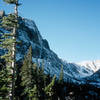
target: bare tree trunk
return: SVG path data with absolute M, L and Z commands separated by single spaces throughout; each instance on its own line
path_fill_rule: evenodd
M 16 57 L 15 59 L 16 49 L 16 43 L 13 43 L 12 52 L 12 59 L 13 57 L 12 66 L 12 100 L 14 100 L 14 96 L 15 84 L 15 67 L 16 59 L 15 61 Z M 13 32 L 15 36 L 16 33 L 16 28 L 14 26 Z M 17 37 L 13 36 L 13 40 L 17 39 L 15 38 Z

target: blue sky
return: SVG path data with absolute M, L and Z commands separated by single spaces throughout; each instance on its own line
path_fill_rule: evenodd
M 100 59 L 100 0 L 19 0 L 22 2 L 22 6 L 19 9 L 19 14 L 24 17 L 28 18 L 33 19 L 36 23 L 42 36 L 48 40 L 50 45 L 51 49 L 58 54 L 59 57 L 66 60 L 70 62 L 78 62 L 86 60 L 93 60 Z M 6 11 L 6 13 L 12 12 L 12 6 L 8 5 L 7 5 L 0 0 L 0 10 L 5 9 Z

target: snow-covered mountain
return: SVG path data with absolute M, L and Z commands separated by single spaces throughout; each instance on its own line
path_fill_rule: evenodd
M 85 82 L 93 85 L 98 86 L 100 87 L 100 60 L 96 60 L 94 61 L 84 61 L 77 64 L 81 67 L 82 67 L 82 66 L 86 68 L 89 68 L 92 72 L 92 74 L 86 77 L 84 77 L 83 81 L 85 78 Z
M 98 71 L 100 68 L 100 60 L 95 60 L 97 61 L 84 61 L 76 64 L 80 65 L 78 66 L 83 66 L 90 69 L 94 72 Z
M 45 73 L 49 73 L 52 77 L 55 73 L 58 79 L 59 77 L 60 71 L 62 64 L 63 66 L 64 76 L 64 80 L 66 81 L 70 81 L 75 82 L 82 83 L 86 82 L 87 78 L 87 77 L 92 80 L 93 83 L 95 81 L 90 78 L 94 75 L 96 80 L 97 79 L 99 78 L 95 75 L 98 74 L 98 70 L 100 69 L 100 61 L 93 61 L 78 63 L 77 64 L 73 63 L 69 63 L 60 59 L 57 55 L 56 53 L 55 53 L 50 49 L 48 41 L 45 39 L 43 39 L 34 21 L 27 19 L 23 18 L 19 18 L 19 24 L 20 26 L 18 30 L 17 37 L 17 41 L 21 41 L 21 43 L 17 45 L 17 50 L 16 59 L 18 62 L 22 60 L 27 52 L 31 44 L 33 52 L 32 57 L 33 55 L 33 61 L 41 65 L 42 60 L 44 60 L 44 66 L 45 64 L 44 70 L 45 68 Z M 0 28 L 0 32 L 5 33 L 5 31 L 9 33 L 11 31 L 8 31 L 2 28 Z M 0 50 L 0 54 L 1 56 L 4 52 L 1 48 Z M 99 74 L 100 76 L 100 73 Z

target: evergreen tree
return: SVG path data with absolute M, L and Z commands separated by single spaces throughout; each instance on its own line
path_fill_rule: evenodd
M 48 82 L 47 83 L 47 78 L 49 79 L 51 77 L 47 77 L 48 76 L 44 74 L 44 68 L 45 64 L 43 63 L 45 63 L 43 59 L 42 61 L 42 65 L 41 70 L 43 83 L 44 88 L 46 86 Z
M 9 100 L 9 96 L 8 95 L 10 90 L 9 86 L 10 82 L 10 78 L 8 77 L 11 77 L 11 73 L 10 75 L 9 70 L 8 68 L 2 68 L 0 71 L 0 100 Z
M 32 57 L 32 47 L 30 47 L 28 52 L 26 56 L 25 57 L 22 68 L 21 69 L 21 78 L 22 80 L 21 85 L 25 87 L 24 91 L 25 92 L 23 93 L 28 95 L 30 99 L 31 100 L 32 100 L 32 97 L 30 97 L 31 94 L 29 93 L 31 93 L 30 90 L 31 92 L 34 86 L 35 81 L 34 83 L 34 76 L 35 78 L 34 74 L 35 75 L 33 71 L 34 70 L 32 69 L 36 70 L 36 68 L 35 64 L 33 69 Z
M 61 65 L 61 69 L 58 82 L 57 85 L 56 89 L 57 88 L 56 92 L 57 90 L 57 93 L 59 96 L 61 100 L 64 100 L 64 89 L 63 91 L 64 86 L 63 73 L 63 65 Z
M 53 77 L 51 82 L 44 88 L 44 91 L 47 96 L 46 98 L 48 98 L 48 100 L 52 100 L 52 97 L 54 93 L 53 91 L 53 87 L 55 83 L 56 77 L 56 75 L 53 76 L 55 77 Z
M 38 96 L 38 92 L 37 85 L 34 85 L 33 90 L 32 88 L 29 92 L 31 93 L 29 93 L 29 97 L 33 98 L 31 99 L 34 100 L 39 100 Z
M 63 64 L 61 67 L 61 70 L 58 82 L 59 84 L 63 84 Z
M 45 77 L 44 70 L 44 64 L 43 63 L 45 62 L 42 62 L 42 66 L 40 66 L 42 67 L 38 66 L 37 73 L 37 83 L 38 93 L 38 97 L 41 99 L 45 98 L 44 97 L 44 90 L 43 92 L 44 84 L 44 75 Z
M 27 95 L 28 100 L 43 100 L 47 99 L 52 100 L 51 97 L 52 99 L 53 91 L 53 87 L 55 83 L 56 77 L 55 75 L 50 83 L 50 77 L 46 77 L 48 76 L 44 74 L 44 62 L 42 62 L 42 66 L 40 68 L 39 66 L 37 67 L 38 66 L 34 63 L 32 63 L 32 46 L 31 48 L 30 46 L 29 51 L 25 57 L 22 68 L 21 69 L 21 74 L 20 74 L 22 78 L 21 78 L 22 80 L 21 85 L 24 86 L 24 94 L 22 95 Z M 47 81 L 47 78 L 49 78 L 49 81 Z
M 3 35 L 2 48 L 6 48 L 4 49 L 7 50 L 7 51 L 3 57 L 3 59 L 4 57 L 7 63 L 8 61 L 7 66 L 8 68 L 8 66 L 11 67 L 10 71 L 12 75 L 12 84 L 10 84 L 10 86 L 12 89 L 9 94 L 9 95 L 11 98 L 11 100 L 14 100 L 14 96 L 15 82 L 15 71 L 16 73 L 15 69 L 16 57 L 16 39 L 18 24 L 18 7 L 19 5 L 18 0 L 2 0 L 5 2 L 9 4 L 11 4 L 15 5 L 14 9 L 14 11 L 15 9 L 14 14 L 10 14 L 7 16 L 3 17 L 2 22 L 2 27 L 7 28 L 5 29 L 9 29 L 10 27 L 11 31 L 11 35 L 10 33 L 8 34 L 5 33 L 4 37 Z

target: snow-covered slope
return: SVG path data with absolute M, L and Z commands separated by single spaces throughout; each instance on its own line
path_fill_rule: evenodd
M 50 48 L 47 40 L 42 38 L 42 37 L 35 23 L 34 22 L 34 21 L 27 19 L 23 18 L 19 18 L 19 25 L 20 25 L 18 30 L 17 37 L 17 41 L 21 41 L 21 43 L 17 45 L 17 51 L 16 58 L 18 62 L 23 60 L 24 56 L 27 52 L 31 44 L 33 52 L 32 57 L 33 55 L 33 61 L 39 64 L 40 66 L 43 59 L 44 61 L 44 66 L 45 64 L 44 70 L 45 68 L 45 73 L 50 73 L 48 74 L 52 75 L 56 74 L 57 78 L 59 78 L 60 70 L 62 65 L 63 65 L 64 73 L 64 80 L 67 81 L 79 82 L 80 83 L 84 81 L 83 78 L 89 77 L 95 73 L 96 71 L 100 69 L 100 61 L 89 62 L 74 64 L 76 63 L 69 63 L 60 59 L 57 55 L 57 54 L 53 52 Z M 4 32 L 7 31 L 3 29 L 3 28 L 0 28 L 0 32 L 6 33 Z M 0 54 L 3 54 L 3 52 L 4 51 L 0 50 Z
M 78 63 L 79 66 L 83 66 L 90 69 L 94 72 L 98 71 L 100 68 L 100 60 L 95 60 L 97 61 L 85 61 Z
M 83 78 L 83 79 L 85 82 L 86 83 L 91 84 L 95 86 L 100 87 L 100 60 L 97 60 L 93 61 L 84 61 L 77 64 L 81 67 L 88 68 L 92 71 L 92 74 Z

